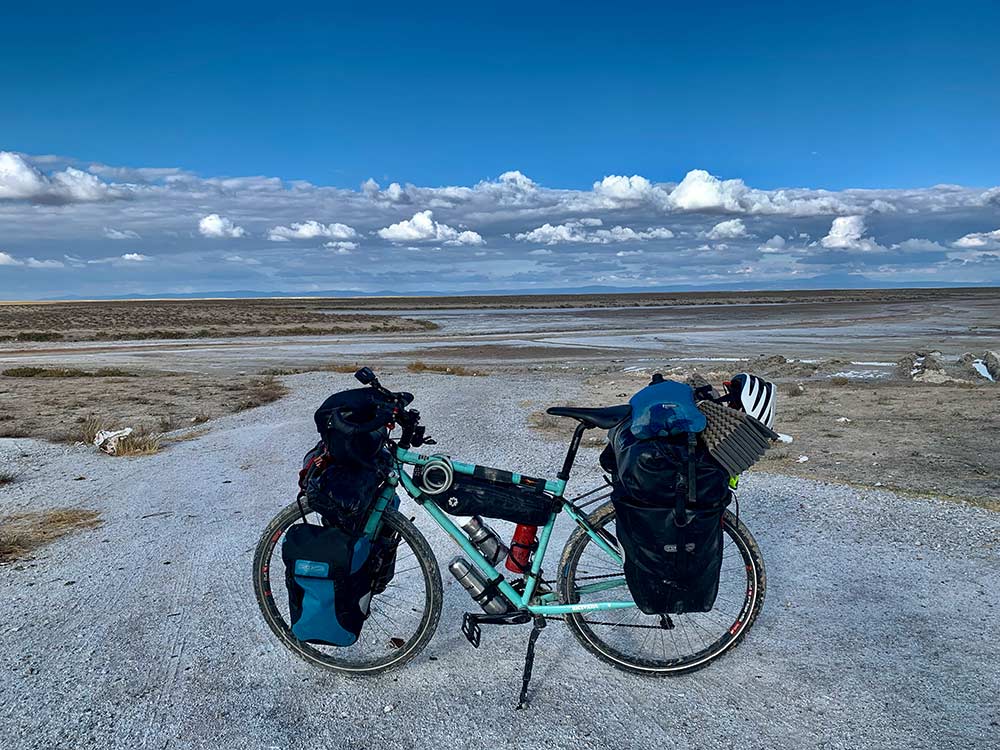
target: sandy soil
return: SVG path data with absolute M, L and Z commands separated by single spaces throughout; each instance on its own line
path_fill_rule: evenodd
M 141 431 L 167 433 L 272 401 L 284 395 L 285 389 L 271 377 L 264 375 L 218 376 L 137 370 L 115 375 L 75 375 L 62 377 L 16 377 L 0 374 L 0 437 L 33 437 L 58 442 L 74 442 L 81 439 L 83 423 L 90 417 L 96 417 L 114 427 L 132 427 Z M 77 370 L 71 372 L 98 372 Z

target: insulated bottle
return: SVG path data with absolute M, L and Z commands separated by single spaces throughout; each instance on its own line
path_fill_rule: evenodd
M 472 516 L 461 524 L 473 544 L 492 565 L 496 566 L 508 554 L 508 550 L 496 532 L 486 524 L 480 516 Z
M 530 569 L 531 556 L 536 546 L 536 538 L 537 526 L 518 524 L 511 540 L 510 548 L 506 563 L 506 568 L 513 572 L 521 574 L 527 573 Z
M 448 565 L 449 571 L 467 591 L 474 600 L 489 614 L 503 614 L 508 611 L 509 605 L 501 596 L 494 592 L 487 592 L 487 583 L 479 572 L 466 559 L 459 557 L 454 557 Z

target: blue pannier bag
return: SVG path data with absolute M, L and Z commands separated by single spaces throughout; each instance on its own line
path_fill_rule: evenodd
M 337 527 L 328 527 L 304 523 L 294 525 L 287 531 L 282 547 L 282 556 L 285 566 L 292 634 L 301 641 L 334 646 L 349 646 L 356 642 L 368 616 L 373 584 L 373 557 L 369 537 L 352 535 Z
M 706 428 L 706 419 L 703 413 L 697 408 L 692 387 L 684 383 L 664 379 L 657 373 L 649 385 L 638 392 L 630 399 L 631 413 L 630 431 L 636 439 L 643 440 L 658 437 L 678 436 L 687 433 L 699 433 Z

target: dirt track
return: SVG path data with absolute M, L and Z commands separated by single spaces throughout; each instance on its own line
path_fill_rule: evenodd
M 0 440 L 0 457 L 21 470 L 20 481 L 0 490 L 0 511 L 57 505 L 96 508 L 104 515 L 104 527 L 63 539 L 22 564 L 1 566 L 0 725 L 6 748 L 382 748 L 649 748 L 727 748 L 751 744 L 769 748 L 992 748 L 1000 739 L 1000 683 L 990 631 L 1000 612 L 1000 517 L 968 507 L 781 477 L 749 476 L 741 495 L 741 516 L 758 538 L 767 563 L 769 590 L 761 618 L 740 647 L 704 671 L 677 679 L 651 680 L 620 673 L 595 661 L 556 623 L 540 639 L 531 710 L 513 711 L 526 628 L 489 629 L 478 653 L 459 634 L 460 614 L 472 605 L 458 584 L 446 585 L 442 623 L 428 650 L 400 672 L 375 680 L 348 680 L 317 671 L 292 657 L 270 636 L 253 603 L 248 568 L 258 532 L 278 507 L 290 501 L 299 456 L 312 441 L 311 410 L 328 391 L 351 385 L 350 376 L 316 373 L 287 378 L 293 394 L 274 404 L 213 422 L 209 434 L 152 457 L 128 461 L 24 440 Z M 550 473 L 559 465 L 562 448 L 529 429 L 523 403 L 574 400 L 578 379 L 524 375 L 463 378 L 398 374 L 386 384 L 411 390 L 442 450 L 490 465 Z M 572 487 L 596 478 L 596 451 L 584 451 Z M 443 562 L 453 549 L 421 516 L 419 523 Z M 556 532 L 554 555 L 569 530 L 564 520 Z M 501 408 L 491 408 L 499 391 L 506 395 Z

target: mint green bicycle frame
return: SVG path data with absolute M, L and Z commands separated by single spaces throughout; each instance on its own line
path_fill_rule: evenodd
M 559 594 L 553 592 L 534 597 L 534 592 L 541 575 L 542 564 L 557 516 L 562 509 L 587 533 L 597 546 L 619 565 L 623 562 L 620 553 L 588 523 L 582 511 L 563 497 L 566 485 L 566 479 L 545 480 L 545 491 L 561 502 L 561 507 L 552 512 L 546 524 L 539 529 L 538 546 L 533 558 L 531 568 L 526 576 L 524 592 L 519 594 L 513 587 L 486 559 L 463 532 L 434 501 L 416 486 L 411 476 L 401 469 L 404 465 L 423 466 L 433 457 L 420 454 L 397 447 L 395 451 L 397 469 L 390 473 L 387 484 L 375 505 L 364 531 L 367 536 L 375 536 L 380 526 L 383 512 L 392 502 L 400 484 L 409 496 L 423 508 L 446 533 L 453 539 L 489 582 L 497 579 L 497 589 L 518 609 L 537 615 L 555 615 L 634 608 L 635 604 L 631 601 L 597 602 L 572 604 L 558 604 Z M 577 587 L 578 594 L 591 594 L 627 585 L 623 576 L 618 578 Z M 455 474 L 473 475 L 478 466 L 451 460 Z M 515 484 L 520 480 L 520 475 L 515 473 L 511 479 Z

